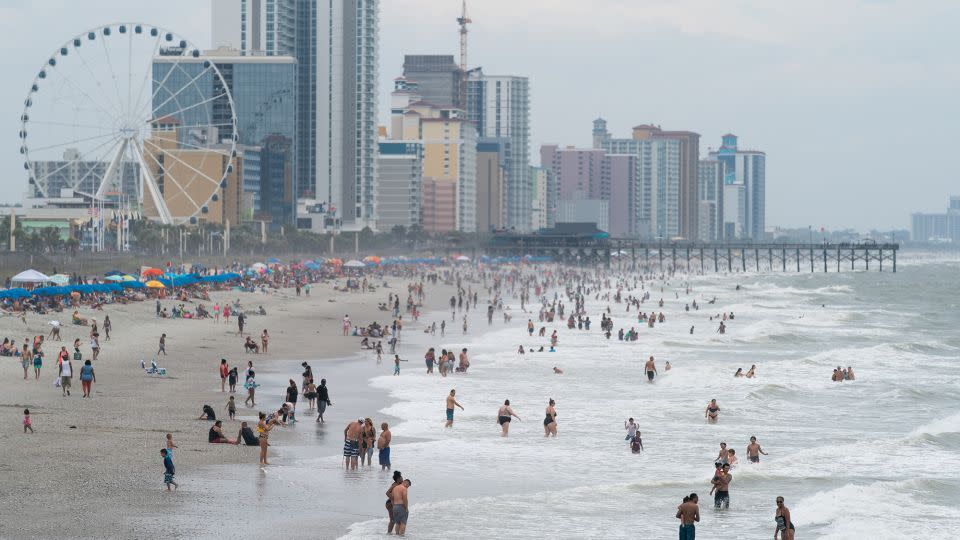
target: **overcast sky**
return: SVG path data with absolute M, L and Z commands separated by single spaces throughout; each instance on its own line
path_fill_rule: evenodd
M 470 62 L 489 73 L 525 75 L 531 78 L 532 155 L 538 160 L 540 143 L 588 146 L 592 120 L 602 114 L 615 136 L 628 136 L 631 126 L 645 122 L 700 133 L 702 155 L 728 131 L 740 136 L 741 145 L 767 152 L 767 225 L 872 228 L 907 227 L 912 211 L 943 211 L 949 194 L 960 194 L 960 179 L 950 150 L 960 115 L 960 64 L 955 26 L 960 17 L 960 3 L 947 0 L 473 0 L 470 4 Z M 172 29 L 203 47 L 210 44 L 210 13 L 208 0 L 0 0 L 0 37 L 5 67 L 0 89 L 0 201 L 18 202 L 25 191 L 26 176 L 18 150 L 18 120 L 31 79 L 52 50 L 73 36 L 110 21 L 141 21 Z M 381 5 L 381 112 L 386 111 L 392 79 L 401 74 L 403 53 L 457 53 L 459 0 L 382 0 Z

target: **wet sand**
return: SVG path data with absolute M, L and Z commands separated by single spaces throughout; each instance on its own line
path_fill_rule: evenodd
M 348 312 L 355 323 L 389 323 L 392 314 L 376 309 L 391 291 L 406 297 L 406 279 L 389 278 L 392 288 L 364 294 L 332 291 L 332 285 L 315 285 L 309 298 L 284 290 L 276 294 L 214 292 L 211 302 L 238 299 L 248 312 L 262 304 L 268 315 L 248 317 L 246 329 L 256 340 L 264 327 L 271 335 L 269 354 L 245 354 L 233 316 L 229 325 L 205 320 L 157 319 L 153 301 L 107 306 L 104 311 L 81 310 L 81 316 L 101 319 L 109 313 L 113 324 L 112 341 L 102 340 L 92 399 L 82 399 L 78 377 L 74 377 L 72 396 L 64 397 L 53 385 L 58 347 L 81 337 L 84 359 L 89 358 L 88 327 L 69 325 L 70 312 L 44 316 L 28 315 L 26 326 L 14 317 L 0 317 L 0 334 L 22 343 L 25 337 L 49 333 L 51 318 L 66 323 L 61 332 L 63 342 L 48 342 L 40 381 L 24 380 L 18 358 L 0 357 L 0 416 L 8 430 L 0 472 L 5 488 L 0 496 L 0 537 L 35 538 L 61 537 L 84 538 L 214 537 L 242 532 L 241 536 L 331 538 L 343 533 L 349 523 L 374 517 L 382 506 L 379 474 L 337 472 L 339 454 L 344 426 L 352 418 L 371 415 L 379 426 L 387 396 L 368 387 L 367 380 L 379 373 L 372 352 L 358 359 L 359 338 L 341 336 L 341 318 Z M 221 393 L 217 365 L 222 356 L 242 370 L 253 359 L 260 385 L 256 409 L 245 408 L 243 385 L 237 384 L 237 421 L 224 420 L 224 432 L 234 438 L 241 420 L 253 420 L 258 412 L 278 407 L 289 377 L 300 383 L 300 361 L 311 362 L 316 380 L 327 377 L 333 403 L 326 413 L 329 423 L 320 427 L 305 410 L 296 425 L 273 431 L 269 465 L 264 472 L 257 465 L 258 448 L 206 443 L 209 421 L 197 420 L 203 404 L 210 404 L 224 418 L 228 393 Z M 169 431 L 179 446 L 175 454 L 179 493 L 164 492 L 160 450 Z M 147 377 L 139 367 L 139 360 L 153 358 L 161 332 L 167 332 L 167 353 L 158 363 L 169 371 L 167 377 Z M 452 289 L 443 286 L 427 288 L 428 300 L 442 306 Z M 36 434 L 22 434 L 22 409 L 30 408 Z M 324 472 L 337 473 L 338 489 L 331 489 Z M 409 323 L 405 331 L 415 331 L 419 325 Z M 390 369 L 386 354 L 381 370 Z M 169 299 L 162 304 L 170 309 L 175 303 Z

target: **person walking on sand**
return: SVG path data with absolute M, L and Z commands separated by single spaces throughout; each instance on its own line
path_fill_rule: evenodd
M 381 466 L 383 471 L 390 470 L 391 466 L 390 455 L 390 443 L 392 438 L 392 434 L 389 429 L 388 423 L 384 422 L 381 425 L 381 432 L 376 444 L 378 451 L 378 462 Z
M 112 328 L 112 324 L 109 315 L 106 315 L 103 324 L 103 328 L 105 336 L 105 341 L 111 341 L 110 334 Z
M 249 392 L 244 404 L 251 408 L 256 406 L 255 399 L 255 395 L 256 387 L 258 386 L 255 380 L 255 373 L 252 369 L 248 369 L 247 376 L 244 386 Z
M 62 348 L 59 365 L 59 372 L 62 392 L 65 397 L 70 395 L 71 386 L 73 374 L 73 366 L 68 352 L 67 352 L 65 347 Z
M 237 315 L 238 333 L 239 336 L 243 336 L 243 332 L 245 323 L 245 316 L 242 311 Z
M 167 491 L 171 491 L 171 485 L 176 489 L 180 486 L 174 481 L 175 471 L 175 467 L 173 463 L 172 457 L 166 448 L 160 449 L 160 454 L 162 458 L 164 469 L 164 482 Z
M 551 398 L 545 411 L 544 427 L 545 437 L 557 436 L 557 425 L 556 418 L 558 414 L 555 407 L 555 401 Z
M 501 436 L 504 437 L 508 436 L 509 427 L 512 417 L 516 417 L 518 421 L 522 418 L 515 414 L 510 405 L 509 399 L 506 399 L 503 404 L 498 411 L 497 423 L 501 426 L 502 432 Z
M 35 380 L 39 380 L 40 374 L 42 367 L 44 354 L 42 350 L 42 343 L 36 342 L 34 346 L 33 355 L 33 365 L 35 376 Z
M 92 383 L 96 382 L 95 373 L 90 360 L 88 358 L 84 363 L 80 371 L 80 379 L 84 398 L 90 398 L 91 396 Z
M 226 359 L 222 358 L 219 367 L 219 372 L 221 380 L 221 392 L 226 392 L 226 382 L 230 372 L 230 368 L 229 367 Z
M 163 332 L 159 340 L 159 345 L 158 350 L 155 356 L 159 356 L 161 352 L 165 357 L 167 354 L 165 350 L 166 339 L 167 335 Z
M 458 407 L 462 410 L 465 410 L 462 406 L 455 398 L 455 389 L 451 389 L 450 393 L 446 398 L 446 422 L 445 427 L 452 427 L 454 420 L 454 407 Z

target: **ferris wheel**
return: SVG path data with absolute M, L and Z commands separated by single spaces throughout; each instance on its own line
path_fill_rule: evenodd
M 95 28 L 74 37 L 54 51 L 37 72 L 24 103 L 19 138 L 31 197 L 56 198 L 72 193 L 96 201 L 113 201 L 142 209 L 147 216 L 163 223 L 194 223 L 218 211 L 237 156 L 237 121 L 229 80 L 215 64 L 205 59 L 199 49 L 176 33 L 145 23 L 116 23 Z

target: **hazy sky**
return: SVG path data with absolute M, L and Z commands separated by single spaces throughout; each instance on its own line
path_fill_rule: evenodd
M 925 0 L 472 0 L 471 5 L 470 62 L 488 73 L 526 75 L 531 79 L 533 157 L 544 142 L 583 146 L 590 143 L 591 120 L 601 114 L 615 136 L 627 136 L 634 124 L 649 123 L 701 133 L 702 155 L 727 131 L 739 134 L 741 145 L 767 151 L 767 224 L 789 226 L 907 227 L 911 211 L 942 211 L 950 194 L 960 194 L 960 180 L 950 148 L 960 116 L 960 64 L 955 26 L 960 17 L 960 2 Z M 51 52 L 70 37 L 107 22 L 140 21 L 172 29 L 204 47 L 210 43 L 210 12 L 207 0 L 0 0 L 0 38 L 5 66 L 0 93 L 0 201 L 18 202 L 25 191 L 26 177 L 18 151 L 18 120 L 31 79 Z M 381 112 L 386 111 L 393 78 L 401 74 L 403 53 L 457 53 L 459 0 L 381 0 Z

